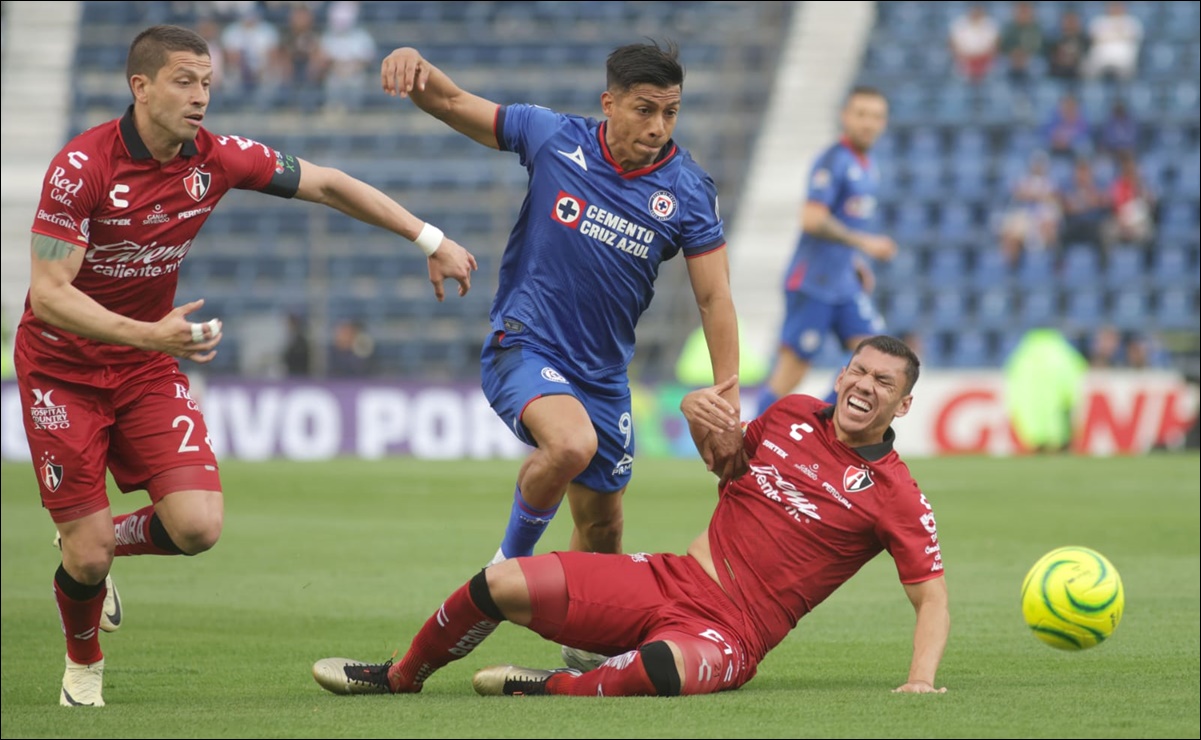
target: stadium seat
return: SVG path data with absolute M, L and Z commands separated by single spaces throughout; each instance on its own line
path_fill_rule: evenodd
M 989 342 L 984 332 L 972 330 L 958 332 L 953 341 L 953 349 L 949 354 L 950 365 L 959 368 L 973 368 L 986 367 L 993 364 Z
M 1154 315 L 1154 319 L 1159 328 L 1170 330 L 1190 330 L 1195 332 L 1201 329 L 1201 317 L 1198 306 L 1198 291 L 1196 287 L 1172 287 L 1158 293 Z
M 1110 299 L 1109 322 L 1120 329 L 1127 330 L 1138 329 L 1145 325 L 1150 314 L 1147 294 L 1142 288 L 1123 288 L 1114 292 Z
M 976 255 L 975 265 L 970 278 L 971 284 L 979 288 L 985 288 L 1008 282 L 1011 273 L 1011 269 L 1004 255 L 998 249 L 990 248 Z
M 1085 244 L 1073 244 L 1068 246 L 1065 252 L 1061 272 L 1062 283 L 1068 287 L 1089 286 L 1096 285 L 1100 271 L 1097 250 L 1092 246 Z
M 1020 314 L 1020 325 L 1024 328 L 1044 327 L 1054 325 L 1058 316 L 1058 306 L 1057 293 L 1052 289 L 1038 289 L 1024 292 Z
M 1028 249 L 1023 251 L 1019 262 L 1018 273 L 1018 283 L 1027 288 L 1044 288 L 1053 284 L 1056 277 L 1054 259 L 1052 252 L 1046 249 Z
M 968 313 L 968 303 L 964 292 L 956 287 L 936 287 L 932 293 L 929 324 L 934 328 L 941 330 L 953 330 L 961 328 L 967 323 Z
M 1143 276 L 1143 253 L 1135 247 L 1127 246 L 1114 249 L 1107 257 L 1105 271 L 1105 283 L 1113 288 L 1134 287 L 1141 287 Z
M 1014 297 L 1011 291 L 1004 287 L 990 287 L 981 291 L 977 297 L 977 307 L 975 313 L 975 325 L 982 329 L 1001 329 L 1013 324 L 1015 304 Z
M 1101 323 L 1104 316 L 1104 304 L 1102 292 L 1094 288 L 1079 288 L 1067 294 L 1065 317 L 1075 328 L 1091 328 Z

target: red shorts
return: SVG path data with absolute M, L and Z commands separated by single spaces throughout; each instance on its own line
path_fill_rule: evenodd
M 558 557 L 568 596 L 567 611 L 561 625 L 552 625 L 538 619 L 545 610 L 539 610 L 539 585 L 557 578 L 553 561 L 537 557 L 519 559 L 531 591 L 535 620 L 529 626 L 552 641 L 607 655 L 618 655 L 655 641 L 670 640 L 682 650 L 690 675 L 683 677 L 683 694 L 706 693 L 737 688 L 754 677 L 761 656 L 748 649 L 749 642 L 743 636 L 750 628 L 737 608 L 694 558 L 669 554 L 645 554 L 619 555 L 573 552 L 555 552 L 546 557 Z
M 24 423 L 43 502 L 55 521 L 70 521 L 107 508 L 106 467 L 122 492 L 149 488 L 154 502 L 177 489 L 221 490 L 217 464 L 201 411 L 189 395 L 190 383 L 173 358 L 165 355 L 149 363 L 110 368 L 86 367 L 58 368 L 57 363 L 40 361 L 28 354 L 18 332 L 15 359 Z M 163 486 L 149 486 L 152 479 L 166 472 L 187 466 L 197 473 L 177 477 Z

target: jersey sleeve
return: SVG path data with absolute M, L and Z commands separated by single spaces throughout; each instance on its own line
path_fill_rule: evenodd
M 106 196 L 107 164 L 97 152 L 87 150 L 86 146 L 77 141 L 72 141 L 55 156 L 47 170 L 42 187 L 40 199 L 31 231 L 83 247 L 88 245 L 89 223 L 91 215 L 98 210 Z
M 831 210 L 835 208 L 843 177 L 845 168 L 835 155 L 837 149 L 831 149 L 816 161 L 811 170 L 808 182 L 807 202 L 821 203 Z
M 300 163 L 294 156 L 285 154 L 257 141 L 239 136 L 217 136 L 215 146 L 231 187 L 239 189 L 254 190 L 279 197 L 292 198 L 298 190 L 300 179 Z
M 689 187 L 681 194 L 682 202 L 680 246 L 686 257 L 696 257 L 724 246 L 726 242 L 723 222 L 719 214 L 717 188 L 711 177 L 705 173 L 699 180 L 695 187 Z
M 558 131 L 562 124 L 564 116 L 547 108 L 526 104 L 514 104 L 500 107 L 497 117 L 496 128 L 497 140 L 501 150 L 517 153 L 523 166 L 529 167 L 535 155 L 546 141 Z
M 885 547 L 893 557 L 901 583 L 909 584 L 918 583 L 943 574 L 943 564 L 934 513 L 929 503 L 914 481 L 910 478 L 907 483 L 899 483 L 903 490 L 898 491 L 894 503 L 880 520 L 877 526 L 877 533 Z

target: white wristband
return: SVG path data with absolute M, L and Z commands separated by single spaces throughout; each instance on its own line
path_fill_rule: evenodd
M 423 252 L 427 257 L 431 256 L 439 247 L 444 237 L 444 233 L 438 228 L 427 222 L 426 222 L 414 242 Z

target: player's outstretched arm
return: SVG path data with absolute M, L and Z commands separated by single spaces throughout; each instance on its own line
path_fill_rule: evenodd
M 728 257 L 725 249 L 720 249 L 689 259 L 687 263 L 692 287 L 696 300 L 711 361 L 714 378 L 726 378 L 737 374 L 739 366 L 739 348 L 737 319 L 729 283 Z M 746 462 L 741 432 L 736 428 L 710 434 L 703 438 L 701 453 L 711 471 L 718 475 L 722 485 L 745 472 Z M 738 385 L 734 385 L 721 391 L 723 397 L 734 410 L 736 417 L 740 412 L 740 398 Z
M 500 149 L 494 126 L 498 104 L 463 90 L 447 75 L 428 61 L 413 47 L 403 47 L 395 50 L 384 59 L 381 66 L 381 81 L 383 89 L 388 95 L 411 98 L 418 107 L 476 141 L 492 148 Z
M 204 305 L 202 300 L 179 307 L 157 322 L 139 321 L 109 310 L 72 285 L 83 264 L 85 250 L 81 247 L 52 237 L 36 233 L 32 236 L 30 302 L 35 317 L 46 323 L 89 339 L 151 351 L 157 351 L 203 363 L 215 357 L 215 348 L 222 336 L 219 322 L 194 323 L 187 320 L 186 315 Z
M 478 266 L 474 256 L 431 224 L 424 222 L 378 189 L 335 168 L 319 166 L 300 159 L 300 182 L 295 198 L 326 205 L 363 222 L 388 230 L 414 242 L 428 257 L 429 275 L 437 300 L 442 301 L 444 297 L 444 279 L 453 279 L 459 283 L 458 295 L 465 296 L 470 289 L 471 274 Z
M 848 227 L 833 215 L 826 204 L 815 201 L 808 201 L 802 206 L 801 221 L 802 230 L 806 233 L 821 239 L 836 241 L 852 247 L 875 259 L 890 260 L 895 256 L 897 249 L 895 242 L 890 237 L 857 231 Z
M 905 584 L 905 591 L 916 611 L 916 621 L 913 646 L 913 654 L 907 682 L 893 691 L 900 693 L 946 693 L 946 687 L 935 688 L 935 675 L 945 648 L 950 628 L 947 589 L 944 575 L 916 584 Z

